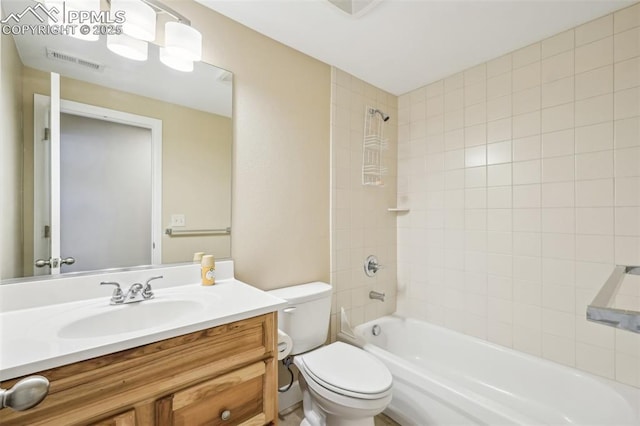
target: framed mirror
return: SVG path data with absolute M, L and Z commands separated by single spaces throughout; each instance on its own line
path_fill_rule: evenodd
M 3 30 L 1 52 L 2 74 L 2 135 L 3 153 L 0 166 L 4 171 L 1 187 L 3 213 L 0 219 L 2 258 L 0 272 L 2 281 L 51 273 L 49 265 L 39 268 L 34 263 L 52 259 L 52 236 L 59 235 L 59 259 L 75 259 L 72 265 L 58 265 L 60 273 L 89 271 L 191 261 L 195 252 L 205 252 L 222 259 L 230 256 L 232 116 L 232 75 L 227 71 L 202 62 L 195 62 L 193 73 L 171 69 L 160 62 L 158 45 L 150 43 L 146 62 L 123 58 L 107 49 L 105 35 L 94 41 L 86 41 L 63 35 L 6 34 Z M 52 119 L 49 98 L 51 94 L 51 73 L 59 73 L 60 115 L 60 159 L 48 161 Z M 30 0 L 3 0 L 3 18 L 37 4 Z M 60 176 L 60 198 L 54 203 L 45 188 L 51 188 L 51 176 Z M 20 24 L 38 23 L 37 17 L 24 15 Z M 60 205 L 58 212 L 52 212 L 52 206 Z

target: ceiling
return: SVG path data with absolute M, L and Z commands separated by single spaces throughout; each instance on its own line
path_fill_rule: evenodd
M 631 4 L 633 0 L 381 0 L 358 17 L 350 16 L 326 0 L 195 0 L 206 6 L 271 38 L 349 73 L 391 93 L 399 95 L 573 27 Z

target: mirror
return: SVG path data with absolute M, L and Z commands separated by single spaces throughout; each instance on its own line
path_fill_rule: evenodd
M 193 72 L 176 71 L 159 62 L 159 46 L 149 43 L 149 59 L 143 62 L 128 60 L 106 49 L 106 37 L 101 35 L 99 41 L 86 41 L 63 35 L 8 34 L 2 30 L 1 63 L 2 90 L 0 94 L 3 151 L 0 159 L 2 206 L 0 221 L 1 249 L 0 278 L 5 281 L 39 274 L 34 265 L 37 255 L 33 240 L 47 236 L 48 230 L 36 223 L 34 209 L 43 202 L 34 191 L 35 176 L 43 173 L 42 167 L 34 165 L 34 145 L 40 143 L 34 110 L 34 95 L 50 95 L 50 71 L 60 74 L 60 91 L 61 105 L 67 102 L 138 116 L 161 122 L 161 160 L 159 216 L 151 232 L 142 232 L 150 254 L 154 245 L 161 255 L 152 265 L 192 261 L 194 252 L 205 252 L 220 258 L 230 258 L 232 116 L 232 76 L 229 72 L 202 62 L 195 62 Z M 103 245 L 113 252 L 122 252 L 133 232 L 117 225 L 111 232 L 104 233 L 105 219 L 99 219 L 83 239 L 92 245 Z M 119 255 L 112 260 L 74 270 L 81 271 L 139 266 L 141 261 L 128 262 Z M 2 18 L 37 4 L 31 0 L 2 0 Z M 142 209 L 121 207 L 105 217 L 121 216 L 122 223 L 134 222 Z M 121 171 L 139 167 L 115 163 L 100 177 L 108 182 Z M 83 199 L 72 208 L 75 222 L 79 218 L 97 220 L 83 204 Z M 62 257 L 73 256 L 78 267 L 85 250 L 81 248 L 80 253 L 61 253 Z M 108 235 L 124 235 L 124 241 L 110 247 Z M 19 24 L 38 23 L 35 16 L 24 15 Z M 61 240 L 65 238 L 65 227 L 60 225 Z M 139 197 L 152 198 L 146 189 Z M 94 194 L 103 192 L 91 186 Z M 130 158 L 139 154 L 132 154 L 121 158 Z M 92 255 L 93 260 L 104 256 Z M 120 188 L 129 187 L 121 183 Z

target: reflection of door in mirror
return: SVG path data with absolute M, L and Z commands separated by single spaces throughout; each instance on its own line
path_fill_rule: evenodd
M 59 148 L 47 141 L 34 140 L 35 159 L 49 171 L 36 181 L 36 193 L 51 195 L 36 197 L 36 211 L 51 212 L 48 216 L 42 215 L 36 222 L 34 232 L 36 257 L 49 252 L 49 264 L 43 267 L 36 267 L 33 272 L 56 273 L 85 271 L 150 264 L 160 260 L 160 236 L 153 232 L 154 224 L 160 222 L 160 165 L 158 152 L 161 148 L 161 121 L 150 118 L 63 100 L 61 104 Z M 37 95 L 36 104 L 45 104 L 49 98 Z M 75 260 L 70 264 L 62 261 L 70 257 Z M 55 154 L 49 157 L 49 151 Z M 38 121 L 38 114 L 33 118 Z

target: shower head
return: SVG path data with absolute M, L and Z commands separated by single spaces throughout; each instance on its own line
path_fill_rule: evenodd
M 380 115 L 384 122 L 388 121 L 390 117 L 390 116 L 378 109 L 371 109 L 370 112 L 372 115 L 376 113 L 377 113 Z

